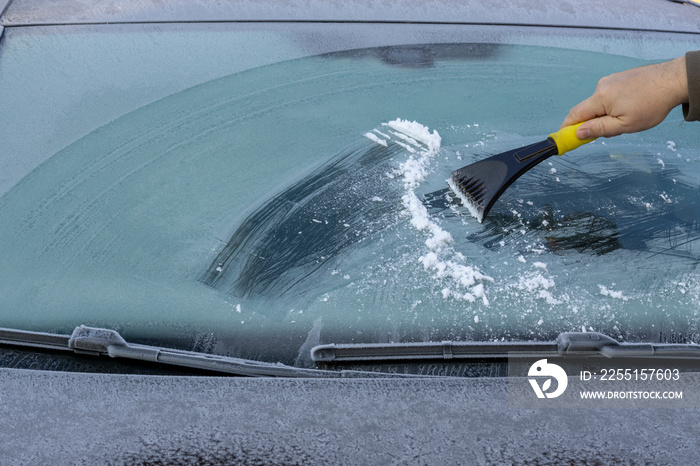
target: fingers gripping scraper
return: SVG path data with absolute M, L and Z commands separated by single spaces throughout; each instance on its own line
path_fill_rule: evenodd
M 481 223 L 497 200 L 513 182 L 530 169 L 553 155 L 561 155 L 596 139 L 578 139 L 575 134 L 579 124 L 569 126 L 549 135 L 547 139 L 540 142 L 492 156 L 459 169 L 453 172 L 447 182 L 451 189 L 457 194 L 473 216 Z

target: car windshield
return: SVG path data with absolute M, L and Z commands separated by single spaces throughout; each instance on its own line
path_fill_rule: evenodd
M 508 189 L 481 224 L 450 193 L 445 182 L 452 171 L 484 157 L 538 141 L 557 129 L 570 107 L 589 95 L 600 76 L 677 56 L 692 48 L 689 38 L 660 33 L 523 30 L 477 35 L 439 26 L 384 25 L 386 31 L 362 37 L 362 27 L 317 25 L 165 25 L 42 26 L 5 29 L 0 46 L 0 99 L 3 103 L 0 162 L 1 327 L 67 333 L 80 324 L 117 329 L 124 337 L 159 345 L 306 366 L 310 347 L 324 343 L 466 340 L 551 340 L 564 331 L 599 331 L 621 341 L 698 341 L 700 229 L 700 133 L 675 110 L 665 123 L 647 132 L 598 141 L 533 168 Z

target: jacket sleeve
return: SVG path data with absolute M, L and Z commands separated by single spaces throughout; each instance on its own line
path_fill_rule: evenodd
M 689 103 L 684 103 L 682 107 L 685 120 L 690 121 L 696 121 L 700 120 L 700 51 L 686 52 L 686 66 L 688 82 L 689 99 Z

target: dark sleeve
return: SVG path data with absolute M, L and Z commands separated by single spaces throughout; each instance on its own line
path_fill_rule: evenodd
M 682 107 L 685 120 L 690 121 L 696 121 L 700 120 L 700 51 L 686 52 L 686 66 L 688 82 L 689 98 L 689 103 L 684 103 Z

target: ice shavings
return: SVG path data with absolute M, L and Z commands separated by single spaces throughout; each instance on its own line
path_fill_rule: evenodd
M 441 138 L 437 132 L 437 131 L 430 132 L 429 128 L 415 121 L 409 122 L 408 120 L 396 119 L 385 124 L 396 131 L 412 138 L 426 145 L 431 158 L 439 151 L 441 143 Z
M 607 288 L 606 286 L 602 285 L 598 285 L 600 292 L 601 295 L 611 297 L 611 298 L 620 299 L 626 302 L 629 298 L 624 296 L 622 292 L 620 291 L 614 291 Z
M 440 150 L 441 138 L 437 131 L 431 131 L 420 123 L 398 119 L 384 124 L 391 128 L 392 138 L 390 142 L 398 144 L 407 149 L 410 155 L 406 161 L 400 164 L 397 175 L 403 181 L 404 193 L 402 197 L 403 214 L 409 216 L 411 227 L 428 235 L 424 243 L 426 250 L 418 259 L 419 263 L 437 279 L 449 286 L 442 287 L 441 294 L 443 298 L 459 299 L 474 302 L 478 299 L 488 306 L 489 302 L 482 282 L 487 281 L 493 282 L 493 279 L 480 272 L 477 268 L 465 264 L 465 257 L 453 248 L 453 239 L 450 233 L 442 228 L 430 215 L 426 207 L 415 192 L 428 175 L 430 162 Z
M 364 136 L 376 143 L 381 145 L 385 147 L 387 147 L 387 141 L 380 138 L 372 132 L 368 132 L 364 134 Z
M 384 138 L 384 139 L 389 140 L 391 139 L 391 136 L 375 128 L 373 131 L 377 134 Z
M 399 141 L 395 141 L 395 143 L 401 146 L 409 152 L 411 153 L 415 153 L 417 151 L 413 147 L 405 143 Z
M 544 299 L 548 304 L 552 305 L 561 304 L 562 300 L 555 299 L 550 290 L 556 285 L 551 278 L 547 278 L 537 271 L 536 273 L 531 273 L 520 276 L 517 286 L 519 290 L 527 291 L 534 294 L 539 298 Z
M 465 290 L 465 291 L 448 287 L 443 288 L 441 292 L 444 299 L 453 298 L 474 302 L 480 298 L 484 304 L 488 305 L 489 303 L 483 284 L 477 282 L 482 281 L 493 281 L 493 279 L 481 273 L 473 267 L 462 264 L 450 259 L 444 259 L 439 257 L 437 253 L 431 251 L 419 258 L 419 262 L 423 264 L 424 268 L 432 272 L 437 279 L 449 279 L 454 285 Z
M 392 131 L 392 135 L 393 134 L 409 144 L 416 147 L 420 147 L 420 145 L 415 139 L 400 132 L 394 131 Z

